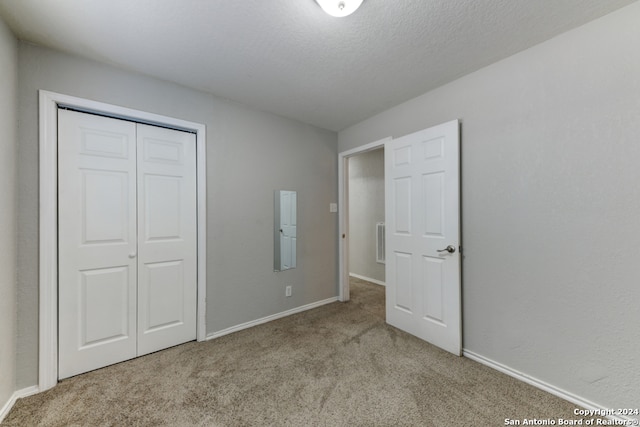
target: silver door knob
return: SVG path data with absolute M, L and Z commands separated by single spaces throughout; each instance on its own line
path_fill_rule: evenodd
M 445 248 L 440 250 L 437 250 L 437 252 L 445 252 L 445 251 L 449 253 L 454 253 L 455 251 L 455 247 L 451 245 L 450 245 Z
M 131 253 L 127 256 L 132 259 L 136 257 L 136 253 Z

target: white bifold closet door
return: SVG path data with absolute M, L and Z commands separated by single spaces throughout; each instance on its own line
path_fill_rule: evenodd
M 196 205 L 196 152 L 195 135 L 185 132 L 67 110 L 58 110 L 59 296 L 59 378 L 65 378 L 195 339 L 196 335 L 196 258 L 197 254 Z

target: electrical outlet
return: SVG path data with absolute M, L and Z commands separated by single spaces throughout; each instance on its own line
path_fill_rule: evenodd
M 286 286 L 285 291 L 285 296 L 287 297 L 291 297 L 292 293 L 292 287 L 290 286 Z

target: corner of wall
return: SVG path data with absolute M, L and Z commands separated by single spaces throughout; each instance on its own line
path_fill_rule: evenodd
M 16 165 L 17 155 L 17 101 L 18 53 L 17 40 L 0 17 L 0 73 L 3 77 L 0 81 L 0 192 L 3 198 L 0 214 L 0 422 L 13 404 L 16 385 L 16 374 L 17 298 L 17 173 Z

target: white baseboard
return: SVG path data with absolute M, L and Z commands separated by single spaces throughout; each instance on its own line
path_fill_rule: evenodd
M 20 398 L 29 396 L 35 394 L 39 392 L 38 386 L 32 386 L 14 392 L 9 399 L 0 410 L 0 424 L 8 414 L 14 405 L 16 401 Z
M 387 286 L 385 282 L 374 279 L 364 276 L 355 273 L 351 273 L 350 271 L 349 276 L 366 281 L 379 285 L 383 286 Z
M 602 413 L 611 408 L 606 408 L 574 394 L 514 369 L 468 350 L 463 349 L 463 356 L 517 379 L 570 402 L 587 410 L 602 411 Z M 606 418 L 627 423 L 621 425 L 637 425 L 630 423 L 635 420 L 628 417 L 624 417 L 613 415 L 607 415 Z M 569 419 L 572 414 L 568 414 L 567 417 Z
M 270 321 L 285 317 L 315 308 L 338 301 L 338 297 L 333 297 L 328 299 L 312 303 L 279 313 L 241 324 L 227 328 L 220 331 L 214 332 L 207 334 L 206 340 L 210 340 L 262 324 L 266 323 Z

